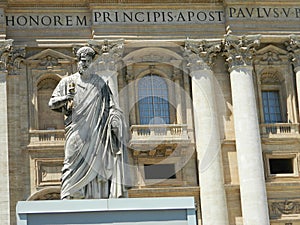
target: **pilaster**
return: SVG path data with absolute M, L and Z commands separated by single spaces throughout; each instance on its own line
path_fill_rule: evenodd
M 198 165 L 200 185 L 200 195 L 202 218 L 203 225 L 209 225 L 213 224 L 224 225 L 228 225 L 228 217 L 226 197 L 224 186 L 223 169 L 221 159 L 221 152 L 220 135 L 214 87 L 214 79 L 213 72 L 211 68 L 213 64 L 213 58 L 221 49 L 221 42 L 208 42 L 204 41 L 200 42 L 196 42 L 188 40 L 186 43 L 186 51 L 192 84 L 193 107 L 194 113 L 194 120 L 196 144 L 196 148 L 198 159 Z
M 8 141 L 8 132 L 7 99 L 7 61 L 8 57 L 12 44 L 12 40 L 6 40 L 0 42 L 0 59 L 1 57 L 0 66 L 0 113 L 1 117 L 0 122 L 0 147 L 1 145 L 0 154 L 0 171 L 1 175 L 0 190 L 0 218 L 1 224 L 8 225 L 10 224 L 10 204 L 9 181 L 9 164 Z
M 294 71 L 296 74 L 296 87 L 297 91 L 298 107 L 298 119 L 300 116 L 300 36 L 292 35 L 290 36 L 290 40 L 287 48 L 290 53 L 292 63 L 294 67 Z
M 235 36 L 230 34 L 225 36 L 225 54 L 229 67 L 233 106 L 234 124 L 236 140 L 236 144 L 238 163 L 238 167 L 240 183 L 240 188 L 242 211 L 244 225 L 252 225 L 254 224 L 269 225 L 269 220 L 267 200 L 266 190 L 264 176 L 264 170 L 262 156 L 261 141 L 260 137 L 256 102 L 252 72 L 253 71 L 252 58 L 256 48 L 260 42 L 260 35 L 246 36 Z

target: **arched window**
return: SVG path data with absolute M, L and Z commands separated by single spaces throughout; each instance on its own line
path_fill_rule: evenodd
M 145 76 L 138 81 L 138 100 L 139 114 L 140 124 L 170 124 L 170 114 L 168 96 L 168 87 L 166 82 L 161 76 L 150 74 Z

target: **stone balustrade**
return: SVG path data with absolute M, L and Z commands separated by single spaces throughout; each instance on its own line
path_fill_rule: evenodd
M 290 137 L 292 135 L 298 135 L 299 133 L 299 124 L 287 123 L 271 123 L 269 124 L 260 124 L 260 128 L 261 134 L 263 137 L 283 137 L 286 135 L 290 135 L 287 137 Z
M 184 142 L 189 140 L 188 132 L 186 124 L 155 124 L 151 125 L 132 125 L 130 129 L 131 133 L 131 136 L 130 145 L 139 144 L 144 144 L 148 142 L 152 144 L 154 143 L 171 142 L 177 143 L 178 142 Z
M 58 144 L 63 144 L 65 140 L 65 130 L 63 129 L 58 129 L 54 130 L 31 130 L 29 131 L 30 139 L 30 144 L 28 145 L 46 145 L 50 143 L 56 142 Z

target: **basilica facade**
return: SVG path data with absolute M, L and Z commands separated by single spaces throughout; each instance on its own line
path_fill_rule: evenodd
M 105 1 L 87 0 L 0 0 L 0 144 L 0 222 L 5 225 L 16 224 L 16 205 L 18 201 L 54 200 L 60 198 L 60 181 L 64 155 L 65 132 L 62 114 L 49 110 L 48 103 L 51 95 L 60 80 L 76 72 L 77 68 L 76 50 L 82 46 L 89 46 L 95 49 L 97 60 L 94 70 L 108 82 L 113 94 L 118 97 L 119 104 L 124 113 L 127 126 L 127 137 L 126 147 L 129 158 L 128 166 L 133 185 L 128 194 L 128 198 L 194 196 L 198 225 L 300 225 L 300 136 L 299 132 L 300 100 L 300 0 L 281 1 L 269 0 L 262 2 L 250 0 L 184 0 L 180 1 L 114 0 Z

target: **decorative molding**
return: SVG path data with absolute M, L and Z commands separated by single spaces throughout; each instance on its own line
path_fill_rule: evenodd
M 0 71 L 4 71 L 7 70 L 7 64 L 9 56 L 9 53 L 13 44 L 13 40 L 11 39 L 7 40 L 5 40 L 0 42 Z
M 96 58 L 94 62 L 94 66 L 96 67 L 97 71 L 104 71 L 102 70 L 114 71 L 118 70 L 118 65 L 122 58 L 122 57 L 124 50 L 124 40 L 111 41 L 105 40 L 103 42 L 93 41 L 95 40 L 92 40 L 88 41 L 89 46 L 95 50 L 96 54 Z
M 26 59 L 26 62 L 29 64 L 34 64 L 39 66 L 36 66 L 40 69 L 45 70 L 51 70 L 61 66 L 63 64 L 72 64 L 75 62 L 75 58 L 69 56 L 57 51 L 50 49 L 46 49 Z
M 13 46 L 10 52 L 7 64 L 7 70 L 8 70 L 10 75 L 20 75 L 21 63 L 24 62 L 25 56 L 26 54 L 25 47 L 15 47 Z
M 35 167 L 36 175 L 36 182 L 37 187 L 43 186 L 47 186 L 60 185 L 61 171 L 61 170 L 63 163 L 63 159 L 56 159 L 47 158 L 43 159 L 35 159 L 35 163 L 36 169 Z
M 288 52 L 273 45 L 269 45 L 257 51 L 255 59 L 256 63 L 264 65 L 279 65 L 285 63 L 286 63 L 287 57 Z
M 268 72 L 263 72 L 260 77 L 260 80 L 261 84 L 280 84 L 285 80 L 280 79 L 281 77 L 278 71 L 266 71 Z
M 5 40 L 1 42 L 0 43 L 0 71 L 8 71 L 8 74 L 16 75 L 20 73 L 19 71 L 21 63 L 24 61 L 25 55 L 25 48 L 23 47 L 19 47 L 13 46 L 13 41 L 14 40 L 10 39 L 9 40 Z
M 235 68 L 233 67 L 242 66 L 252 66 L 252 60 L 256 50 L 255 48 L 259 46 L 260 45 L 260 41 L 261 35 L 251 35 L 237 36 L 229 34 L 225 34 L 224 47 L 224 52 L 223 54 L 226 58 L 226 60 L 229 65 L 229 71 L 233 70 Z
M 200 41 L 188 40 L 185 43 L 185 58 L 186 56 L 188 62 L 187 66 L 189 67 L 191 71 L 200 70 L 210 70 L 214 63 L 213 60 L 216 56 L 221 50 L 221 42 L 215 41 L 208 41 L 204 40 Z
M 282 215 L 299 214 L 300 214 L 300 201 L 286 200 L 282 200 L 284 201 L 278 201 L 272 202 L 268 205 L 270 206 L 271 217 L 281 217 Z
M 135 63 L 162 63 L 171 65 L 175 67 L 178 67 L 182 60 L 182 57 L 175 52 L 165 48 L 159 47 L 144 47 L 144 48 L 133 51 L 126 55 L 123 59 L 125 64 L 128 65 Z

